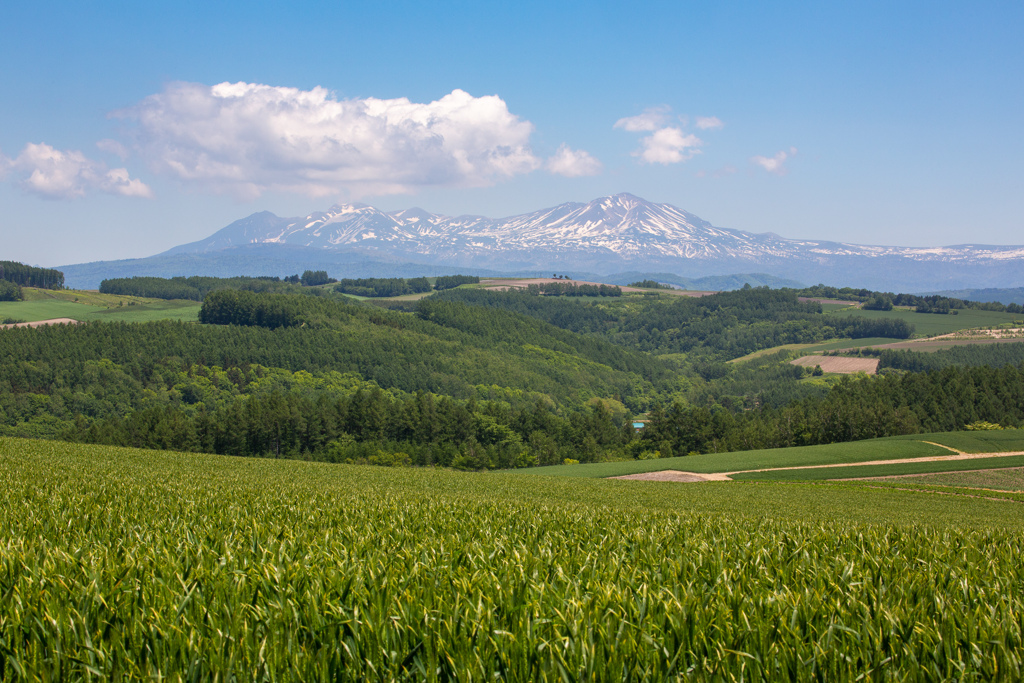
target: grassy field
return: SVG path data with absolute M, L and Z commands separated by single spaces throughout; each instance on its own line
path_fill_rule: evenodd
M 168 319 L 192 321 L 197 320 L 201 302 L 192 301 L 151 299 L 129 296 L 107 295 L 89 291 L 69 290 L 54 291 L 25 288 L 25 300 L 18 302 L 0 302 L 0 320 L 10 318 L 28 322 L 58 318 L 71 318 L 83 322 L 97 320 L 139 322 Z
M 871 319 L 903 319 L 915 326 L 915 335 L 919 337 L 951 333 L 960 330 L 982 327 L 989 327 L 1012 323 L 1016 320 L 1021 320 L 1021 314 L 1006 313 L 968 309 L 959 310 L 957 315 L 949 315 L 920 313 L 907 309 L 894 309 L 890 311 L 878 311 L 859 309 L 833 311 L 829 315 L 861 316 Z M 860 345 L 866 345 L 864 340 L 860 340 Z
M 802 344 L 790 344 L 778 346 L 753 352 L 747 355 L 728 361 L 732 363 L 740 363 L 784 350 L 799 352 L 799 356 L 823 351 L 840 350 L 885 344 L 903 341 L 891 338 L 863 338 L 861 339 L 849 339 L 831 340 L 826 342 Z
M 892 483 L 935 486 L 940 486 L 950 488 L 979 488 L 1005 491 L 1024 492 L 1024 467 L 1012 467 L 1003 469 L 977 470 L 931 474 L 888 480 Z
M 731 475 L 732 481 L 811 481 L 853 479 L 943 472 L 1024 466 L 1024 455 L 962 460 L 934 461 L 926 460 L 920 462 L 862 466 L 752 472 Z
M 669 458 L 541 467 L 527 470 L 529 474 L 579 478 L 602 478 L 668 470 L 675 470 L 705 474 L 788 467 L 808 467 L 836 464 L 950 455 L 957 451 L 976 453 L 1024 451 L 1024 430 L 997 430 L 913 435 L 825 445 L 698 455 Z M 773 478 L 794 479 L 800 478 L 793 470 L 788 472 Z M 757 479 L 760 475 L 737 475 L 732 478 Z M 876 476 L 868 473 L 849 476 Z M 814 475 L 807 478 L 831 478 Z M 976 463 L 972 469 L 981 469 Z M 765 473 L 764 479 L 772 478 Z M 983 462 L 977 460 L 963 462 Z
M 802 680 L 1018 679 L 1021 671 L 1024 566 L 1018 560 L 1024 505 L 838 484 L 732 484 L 666 487 L 637 482 L 376 468 L 182 454 L 0 438 L 0 680 L 132 679 L 415 680 Z

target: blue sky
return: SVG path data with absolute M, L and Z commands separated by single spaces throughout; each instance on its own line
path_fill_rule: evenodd
M 895 3 L 521 2 L 212 3 L 42 2 L 4 4 L 0 18 L 0 233 L 3 258 L 45 265 L 150 255 L 204 236 L 256 210 L 296 216 L 355 199 L 389 210 L 417 206 L 439 213 L 504 216 L 623 191 L 684 208 L 719 226 L 805 238 L 897 245 L 1024 244 L 1024 135 L 1021 130 L 1024 97 L 1024 3 Z

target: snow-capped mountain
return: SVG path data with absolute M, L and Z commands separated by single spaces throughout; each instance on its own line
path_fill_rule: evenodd
M 650 202 L 625 193 L 581 203 L 568 203 L 526 214 L 499 219 L 476 216 L 445 217 L 416 208 L 387 212 L 362 204 L 337 204 L 326 211 L 295 218 L 281 218 L 264 211 L 235 222 L 204 240 L 177 247 L 159 256 L 205 254 L 231 248 L 280 245 L 379 260 L 507 271 L 570 269 L 599 274 L 630 270 L 674 272 L 687 277 L 753 271 L 816 282 L 919 291 L 922 287 L 963 286 L 1024 286 L 1024 247 L 965 245 L 929 248 L 873 246 L 810 240 L 788 240 L 771 233 L 755 233 L 718 227 L 675 206 Z

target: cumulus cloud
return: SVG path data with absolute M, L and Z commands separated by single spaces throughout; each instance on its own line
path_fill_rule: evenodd
M 654 131 L 663 126 L 669 119 L 670 108 L 666 105 L 660 105 L 660 106 L 648 108 L 641 114 L 631 117 L 627 117 L 620 119 L 614 124 L 614 128 L 620 128 L 630 132 L 647 132 Z
M 712 130 L 724 127 L 724 123 L 714 115 L 710 117 L 697 117 L 695 121 L 695 126 L 701 130 Z
M 105 164 L 89 159 L 80 151 L 56 149 L 44 143 L 37 144 L 29 143 L 15 159 L 0 158 L 0 164 L 19 179 L 18 184 L 26 191 L 48 199 L 72 199 L 84 196 L 87 192 L 96 191 L 131 197 L 152 197 L 152 190 L 140 180 L 131 178 L 126 168 L 109 169 Z
M 114 116 L 133 123 L 134 146 L 154 170 L 210 189 L 252 198 L 269 190 L 324 196 L 346 191 L 354 195 L 409 192 L 425 186 L 469 187 L 491 185 L 497 180 L 536 170 L 543 162 L 534 156 L 528 143 L 534 126 L 510 113 L 505 102 L 497 96 L 475 97 L 459 89 L 431 103 L 414 103 L 405 98 L 339 100 L 322 87 L 305 90 L 239 82 L 210 86 L 193 83 L 175 83 Z
M 754 164 L 761 167 L 768 172 L 778 175 L 784 175 L 789 171 L 784 165 L 787 159 L 797 154 L 797 148 L 791 147 L 788 151 L 784 150 L 778 152 L 773 157 L 755 156 L 749 160 Z
M 665 165 L 685 161 L 699 153 L 698 147 L 703 144 L 701 140 L 692 134 L 684 134 L 680 128 L 667 127 L 656 130 L 652 135 L 644 137 L 641 142 L 641 148 L 633 153 L 647 163 L 657 163 Z
M 639 157 L 645 163 L 671 164 L 683 162 L 700 153 L 699 147 L 703 145 L 703 141 L 695 135 L 684 132 L 682 128 L 688 124 L 685 117 L 676 118 L 682 127 L 674 125 L 669 125 L 671 109 L 666 105 L 646 109 L 639 115 L 619 119 L 613 126 L 631 132 L 647 132 L 651 134 L 642 138 L 640 148 L 633 152 L 633 156 Z M 715 117 L 699 117 L 695 124 L 700 130 L 721 127 L 723 123 Z
M 602 171 L 603 167 L 602 163 L 584 150 L 573 150 L 563 143 L 554 155 L 547 160 L 546 167 L 549 172 L 568 177 L 590 176 L 597 175 Z

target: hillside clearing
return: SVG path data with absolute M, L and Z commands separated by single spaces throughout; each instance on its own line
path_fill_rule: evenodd
M 811 355 L 792 360 L 791 364 L 803 367 L 813 368 L 819 365 L 824 373 L 851 374 L 862 372 L 869 374 L 876 374 L 879 362 L 878 358 L 864 358 L 840 356 L 831 356 Z

